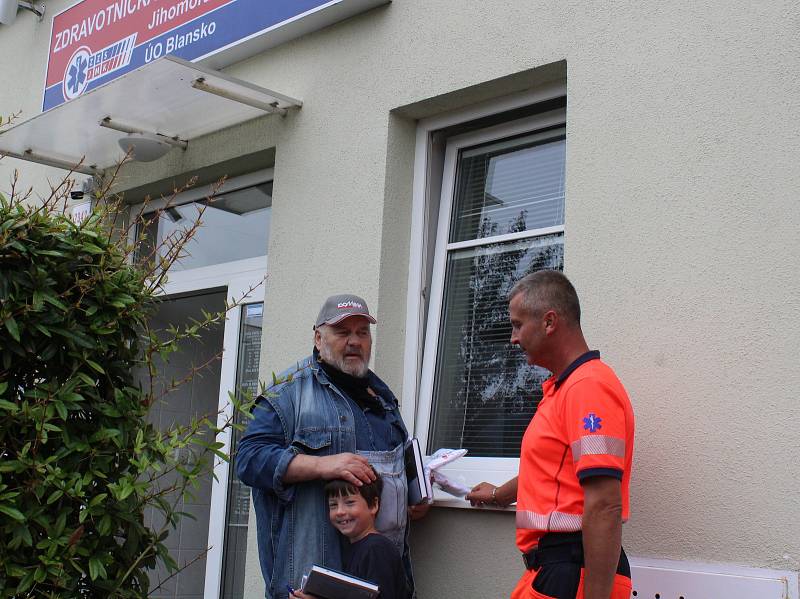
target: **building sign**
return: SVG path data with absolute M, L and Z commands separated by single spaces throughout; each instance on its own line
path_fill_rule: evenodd
M 43 110 L 48 110 L 165 55 L 173 55 L 190 61 L 201 60 L 259 36 L 273 35 L 291 26 L 297 35 L 320 28 L 356 12 L 384 3 L 388 0 L 83 0 L 56 15 L 53 20 L 43 105 Z M 327 11 L 336 16 L 332 21 L 318 18 L 321 10 L 339 9 Z M 298 28 L 298 23 L 304 20 L 313 24 L 311 29 Z

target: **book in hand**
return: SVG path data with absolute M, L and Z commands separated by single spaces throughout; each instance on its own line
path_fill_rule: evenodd
M 305 578 L 301 590 L 305 593 L 313 595 L 321 599 L 373 599 L 379 596 L 379 586 L 369 582 L 342 572 L 314 564 Z
M 412 438 L 407 443 L 405 449 L 405 466 L 409 492 L 408 505 L 415 505 L 429 502 L 433 497 L 433 491 L 430 480 L 425 471 L 423 459 L 419 443 L 417 438 Z

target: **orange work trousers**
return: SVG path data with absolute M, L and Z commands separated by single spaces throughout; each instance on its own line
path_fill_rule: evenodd
M 537 571 L 531 569 L 526 571 L 517 584 L 511 595 L 510 599 L 554 599 L 554 598 L 536 591 L 533 586 Z M 626 576 L 620 574 L 616 574 L 610 599 L 630 599 L 632 588 L 632 584 L 631 579 Z M 584 595 L 583 591 L 584 581 L 584 568 L 580 569 L 580 580 L 576 595 L 576 599 L 583 599 Z

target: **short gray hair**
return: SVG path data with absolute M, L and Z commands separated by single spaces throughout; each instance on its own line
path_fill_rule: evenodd
M 511 290 L 508 295 L 509 302 L 518 295 L 523 294 L 523 305 L 530 314 L 537 314 L 549 310 L 553 310 L 568 321 L 575 325 L 580 325 L 580 318 L 581 314 L 578 296 L 574 287 L 565 275 L 559 271 L 549 270 L 541 270 L 527 275 L 518 281 Z

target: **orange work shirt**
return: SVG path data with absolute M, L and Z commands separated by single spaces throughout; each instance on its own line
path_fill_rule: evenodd
M 627 393 L 611 368 L 600 360 L 600 352 L 590 351 L 578 358 L 557 378 L 552 377 L 543 382 L 543 397 L 522 439 L 516 512 L 517 546 L 524 553 L 536 547 L 541 536 L 548 532 L 573 532 L 581 530 L 584 507 L 584 495 L 580 481 L 591 476 L 612 476 L 621 480 L 623 522 L 627 520 L 629 512 L 629 491 L 634 441 L 634 414 Z

